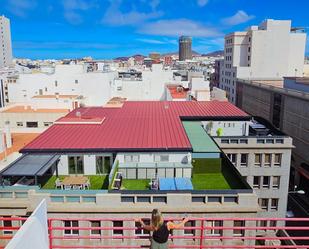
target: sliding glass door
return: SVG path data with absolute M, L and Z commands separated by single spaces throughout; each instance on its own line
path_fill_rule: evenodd
M 109 156 L 96 156 L 96 174 L 109 174 L 111 169 L 111 157 Z
M 68 159 L 68 168 L 69 174 L 84 174 L 84 163 L 83 156 L 69 156 Z

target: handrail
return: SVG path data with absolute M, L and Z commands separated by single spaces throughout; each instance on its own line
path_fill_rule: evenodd
M 204 218 L 198 217 L 192 217 L 188 219 L 195 222 L 190 225 L 178 229 L 169 237 L 172 241 L 168 248 L 197 248 L 201 249 L 206 248 L 258 248 L 264 249 L 277 248 L 309 248 L 309 218 L 258 218 L 248 217 L 244 218 L 236 217 L 225 217 L 221 218 L 215 217 Z M 141 227 L 135 227 L 135 218 L 114 218 L 110 217 L 106 218 L 65 218 L 57 217 L 48 219 L 49 241 L 50 249 L 71 248 L 122 248 L 126 249 L 131 248 L 144 248 L 149 245 L 150 235 L 136 233 L 136 231 L 141 231 Z M 28 218 L 22 217 L 0 217 L 0 241 L 9 241 L 15 232 L 20 228 L 22 222 Z M 300 235 L 294 234 L 282 237 L 276 235 L 279 230 L 288 231 L 297 231 Z M 274 225 L 269 226 L 265 225 L 257 225 L 258 221 L 274 221 L 279 222 L 278 226 Z M 64 221 L 77 221 L 78 226 L 65 226 Z M 182 220 L 181 218 L 165 217 L 165 221 L 173 221 L 177 222 Z M 122 221 L 124 226 L 113 226 L 109 222 Z M 100 221 L 99 226 L 91 227 L 90 221 Z M 11 221 L 11 226 L 4 226 L 4 221 Z M 239 226 L 233 226 L 237 220 L 245 223 L 238 223 Z M 65 231 L 74 231 L 70 234 L 66 234 Z M 192 233 L 185 233 L 186 230 L 192 231 Z M 289 226 L 285 225 L 285 222 L 289 222 Z M 95 235 L 93 231 L 100 231 Z M 221 221 L 221 223 L 215 223 L 215 221 Z M 256 244 L 257 240 L 261 243 Z M 2 233 L 6 230 L 6 234 Z

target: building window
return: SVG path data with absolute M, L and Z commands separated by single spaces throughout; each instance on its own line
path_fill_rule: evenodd
M 233 231 L 233 235 L 238 237 L 243 236 L 244 236 L 244 229 L 234 229 Z M 241 221 L 238 220 L 234 221 L 234 227 L 245 227 L 245 221 Z
M 233 154 L 235 153 L 231 154 L 227 154 L 228 157 L 231 162 L 235 165 L 237 164 L 237 154 Z
M 184 234 L 186 235 L 190 235 L 195 236 L 195 229 L 184 229 Z M 186 228 L 187 227 L 195 227 L 195 221 L 187 221 L 189 222 L 185 223 L 184 227 Z
M 16 122 L 17 127 L 22 127 L 23 126 L 23 122 Z
M 66 229 L 64 230 L 64 234 L 65 236 L 72 235 L 77 235 L 79 234 L 79 230 L 77 229 L 71 229 L 74 228 L 78 228 L 79 226 L 78 221 L 73 221 L 67 220 L 69 221 L 64 221 L 64 227 L 68 228 L 72 228 L 70 229 Z
M 100 221 L 90 221 L 91 228 L 97 228 L 101 227 Z M 91 235 L 101 235 L 101 230 L 99 229 L 92 229 L 91 231 Z
M 248 140 L 246 139 L 240 139 L 239 142 L 240 140 L 240 144 L 248 144 Z
M 224 144 L 229 144 L 229 139 L 221 139 L 221 143 Z
M 275 198 L 273 199 L 271 199 L 271 210 L 273 211 L 277 211 L 278 209 L 279 199 Z
M 282 154 L 275 154 L 275 158 L 274 163 L 275 166 L 281 166 L 281 164 Z
M 68 162 L 69 174 L 84 174 L 84 165 L 83 156 L 69 156 L 68 158 Z
M 269 188 L 270 186 L 270 177 L 268 176 L 263 176 L 263 188 Z
M 253 188 L 257 188 L 255 189 L 260 188 L 260 176 L 254 176 L 253 179 Z
M 271 154 L 265 154 L 265 158 L 264 165 L 266 167 L 270 167 L 271 165 Z
M 96 174 L 108 174 L 110 172 L 111 168 L 110 161 L 110 157 L 108 156 L 109 157 L 103 156 L 96 156 Z
M 26 127 L 29 128 L 37 128 L 38 126 L 38 122 L 26 122 Z
M 8 227 L 12 227 L 13 226 L 12 224 L 12 220 L 4 220 L 3 222 L 3 226 L 4 228 Z M 4 235 L 13 234 L 13 230 L 3 230 L 3 233 Z M 12 217 L 6 216 L 2 217 L 5 218 L 10 218 Z
M 149 235 L 150 233 L 149 231 L 142 228 L 140 222 L 135 222 L 135 227 L 139 228 L 135 230 L 135 235 Z M 150 225 L 150 219 L 143 219 L 144 224 L 146 225 Z
M 119 229 L 123 227 L 123 221 L 113 221 L 113 228 L 117 228 L 115 229 L 113 229 L 113 235 L 123 235 L 123 229 Z
M 261 166 L 261 162 L 262 154 L 255 154 L 255 160 L 254 165 L 257 166 Z
M 124 161 L 127 162 L 139 162 L 139 155 L 125 155 L 124 157 Z
M 243 167 L 247 167 L 248 163 L 248 154 L 241 154 L 241 159 L 240 166 Z
M 45 122 L 42 124 L 46 127 L 48 127 L 52 125 L 54 123 L 50 122 Z
M 169 160 L 169 155 L 155 155 L 154 158 L 155 162 L 168 162 Z
M 59 86 L 58 85 L 58 83 L 56 79 L 55 81 L 55 87 Z
M 78 80 L 75 80 L 75 84 L 78 84 Z
M 280 185 L 280 176 L 273 176 L 273 183 L 272 187 L 275 189 L 279 189 Z
M 207 235 L 210 236 L 222 236 L 222 230 L 220 229 L 207 229 L 206 232 Z M 209 227 L 221 227 L 223 226 L 223 222 L 218 220 L 214 221 L 206 221 L 206 226 Z
M 275 143 L 278 143 L 283 144 L 284 143 L 284 139 L 277 139 L 276 138 Z
M 259 204 L 261 208 L 262 209 L 267 211 L 268 209 L 268 199 L 264 198 L 260 198 L 262 199 L 259 199 Z

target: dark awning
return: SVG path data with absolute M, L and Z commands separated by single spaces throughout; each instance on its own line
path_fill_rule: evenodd
M 52 154 L 27 154 L 22 156 L 12 163 L 7 167 L 1 171 L 0 172 L 0 176 L 41 176 L 59 159 L 60 155 Z

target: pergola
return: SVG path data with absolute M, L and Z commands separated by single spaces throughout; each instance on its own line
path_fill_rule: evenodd
M 43 176 L 54 164 L 56 168 L 56 175 L 58 175 L 58 171 L 57 162 L 60 156 L 56 154 L 25 154 L 10 164 L 4 169 L 0 171 L 0 181 L 3 186 L 4 183 L 3 178 L 8 177 L 34 177 L 34 182 L 36 186 L 38 183 L 38 177 Z

